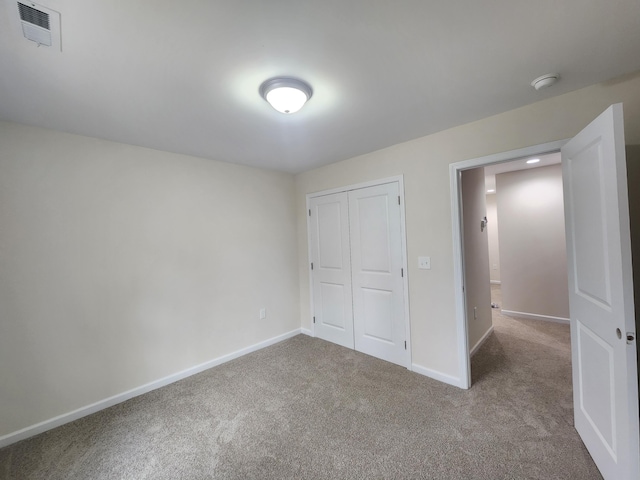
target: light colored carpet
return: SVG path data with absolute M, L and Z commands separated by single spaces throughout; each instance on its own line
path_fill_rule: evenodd
M 572 426 L 571 380 L 568 326 L 505 318 L 495 311 L 495 333 L 473 358 L 473 388 L 467 392 L 438 382 L 377 359 L 326 342 L 301 335 L 77 421 L 0 450 L 0 478 L 7 479 L 388 479 L 597 479 L 602 478 Z

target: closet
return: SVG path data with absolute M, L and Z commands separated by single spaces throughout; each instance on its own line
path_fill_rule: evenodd
M 309 196 L 309 240 L 314 336 L 406 367 L 410 365 L 407 347 L 408 335 L 405 295 L 405 270 L 403 237 L 402 199 L 399 181 L 329 193 L 319 193 Z

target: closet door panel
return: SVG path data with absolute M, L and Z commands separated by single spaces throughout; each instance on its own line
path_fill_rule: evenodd
M 405 366 L 407 362 L 405 344 L 404 297 L 402 271 L 402 252 L 401 215 L 399 201 L 399 184 L 396 182 L 387 184 L 350 191 L 348 195 L 351 245 L 354 333 L 355 349 L 382 359 Z
M 314 329 L 316 337 L 350 348 L 354 348 L 350 247 L 347 192 L 312 198 L 310 202 L 310 230 L 312 273 L 312 286 L 315 322 Z

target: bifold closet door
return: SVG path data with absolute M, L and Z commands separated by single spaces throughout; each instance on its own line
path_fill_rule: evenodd
M 354 348 L 351 274 L 348 203 L 347 192 L 310 198 L 310 228 L 312 281 L 315 329 L 315 335 L 320 338 L 352 349 Z
M 348 195 L 349 207 L 351 259 L 355 350 L 407 367 L 404 301 L 401 219 L 401 207 L 399 203 L 399 184 L 396 182 L 387 184 L 350 191 Z

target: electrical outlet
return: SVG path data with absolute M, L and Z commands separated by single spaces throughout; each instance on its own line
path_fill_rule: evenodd
M 259 317 L 261 320 L 266 318 L 266 308 L 261 308 L 259 312 Z

